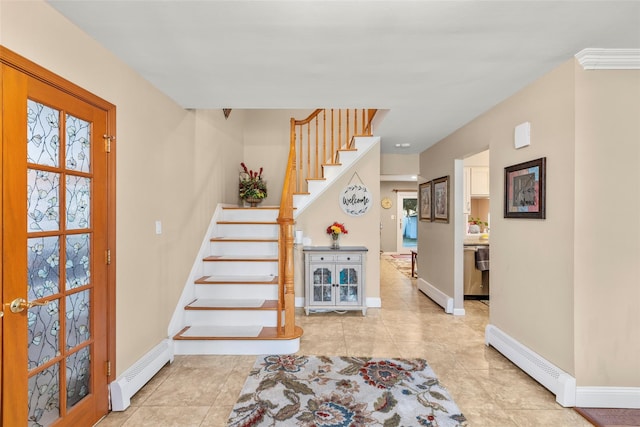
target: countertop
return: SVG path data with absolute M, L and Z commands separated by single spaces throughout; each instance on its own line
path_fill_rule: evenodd
M 464 240 L 464 245 L 467 246 L 489 246 L 489 239 L 483 239 L 481 238 L 482 234 L 479 234 L 475 235 L 467 235 Z

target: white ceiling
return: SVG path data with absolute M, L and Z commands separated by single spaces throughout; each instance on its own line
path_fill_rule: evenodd
M 586 48 L 640 48 L 640 1 L 426 1 L 354 1 L 258 0 L 254 1 L 186 0 L 49 0 L 50 4 L 183 107 L 207 109 L 232 108 L 238 109 L 343 107 L 389 109 L 388 114 L 375 133 L 382 137 L 382 153 L 418 153 Z M 411 148 L 397 149 L 395 144 L 411 143 Z

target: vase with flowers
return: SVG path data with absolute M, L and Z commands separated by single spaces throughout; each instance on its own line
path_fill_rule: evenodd
M 261 167 L 258 172 L 248 169 L 244 163 L 240 163 L 243 170 L 240 174 L 239 191 L 239 198 L 250 204 L 251 207 L 256 207 L 263 199 L 267 197 L 267 188 L 266 181 L 262 178 L 263 168 Z
M 339 239 L 342 234 L 349 234 L 343 223 L 335 222 L 329 226 L 328 225 L 326 232 L 332 237 L 332 242 L 331 249 L 339 249 Z
M 483 221 L 479 218 L 469 217 L 468 222 L 468 233 L 471 234 L 476 234 L 480 233 L 488 227 L 488 223 L 484 221 Z

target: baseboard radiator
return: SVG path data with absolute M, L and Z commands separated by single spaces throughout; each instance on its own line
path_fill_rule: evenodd
M 528 348 L 524 346 L 514 339 L 493 325 L 489 324 L 485 330 L 485 344 L 493 346 L 497 350 L 550 391 L 556 395 L 556 401 L 561 405 L 565 407 L 570 407 L 575 406 L 576 400 L 576 382 L 575 378 L 571 376 Z
M 173 361 L 173 352 L 170 339 L 165 339 L 124 372 L 113 382 L 109 386 L 110 391 L 111 409 L 114 411 L 123 411 L 129 407 L 131 397 L 138 391 L 167 363 Z
M 417 278 L 417 285 L 418 289 L 440 306 L 444 309 L 446 313 L 450 314 L 454 312 L 453 303 L 453 299 L 422 278 Z

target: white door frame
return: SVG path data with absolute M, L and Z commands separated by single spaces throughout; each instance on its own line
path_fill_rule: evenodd
M 418 196 L 417 191 L 397 191 L 396 210 L 397 210 L 396 215 L 396 252 L 403 253 L 409 253 L 409 249 L 403 248 L 403 237 L 402 232 L 403 222 L 403 200 L 406 198 L 412 198 L 417 200 Z

